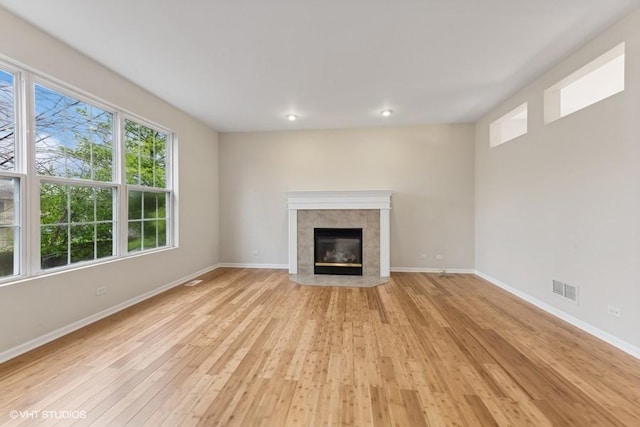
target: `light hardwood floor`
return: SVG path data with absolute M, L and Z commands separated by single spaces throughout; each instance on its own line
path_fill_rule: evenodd
M 187 426 L 191 425 L 290 426 L 345 425 L 349 426 L 558 425 L 585 426 L 640 425 L 640 361 L 548 315 L 472 275 L 393 274 L 389 284 L 372 289 L 303 287 L 289 281 L 285 271 L 265 270 L 220 269 L 203 276 L 204 282 L 196 287 L 180 286 L 0 366 L 0 423 L 11 425 L 110 425 Z M 75 418 L 50 419 L 71 415 L 60 412 L 11 420 L 10 411 L 78 411 Z

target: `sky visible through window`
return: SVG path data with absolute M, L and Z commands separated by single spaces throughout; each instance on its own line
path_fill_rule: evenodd
M 39 175 L 107 181 L 112 181 L 112 162 L 113 118 L 111 113 L 49 89 L 36 85 L 35 91 L 36 153 L 36 169 Z
M 14 78 L 12 74 L 0 70 L 0 170 L 13 170 L 15 166 L 15 130 L 14 91 Z

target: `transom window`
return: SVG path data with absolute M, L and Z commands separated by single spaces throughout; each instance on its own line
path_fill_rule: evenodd
M 544 112 L 545 122 L 549 123 L 588 107 L 625 90 L 625 43 L 623 42 L 603 54 L 544 91 Z
M 490 124 L 490 146 L 495 147 L 523 135 L 527 133 L 528 121 L 528 103 L 525 103 L 517 107 Z

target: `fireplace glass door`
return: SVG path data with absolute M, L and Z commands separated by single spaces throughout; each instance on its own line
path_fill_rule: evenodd
M 362 228 L 314 228 L 314 274 L 362 275 L 363 270 L 362 259 Z

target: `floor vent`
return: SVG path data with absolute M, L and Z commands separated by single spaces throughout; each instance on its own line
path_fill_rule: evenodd
M 203 280 L 199 279 L 195 279 L 197 280 L 193 280 L 185 284 L 185 286 L 191 286 L 189 287 L 195 286 L 203 282 Z
M 564 297 L 578 304 L 578 287 L 554 280 L 553 281 L 553 293 Z

